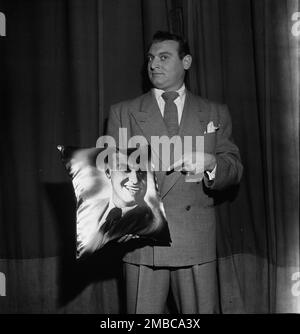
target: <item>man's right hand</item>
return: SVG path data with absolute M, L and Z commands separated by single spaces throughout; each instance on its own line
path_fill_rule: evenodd
M 118 239 L 117 242 L 121 243 L 130 241 L 130 240 L 134 239 L 138 239 L 139 237 L 139 235 L 127 234 L 123 236 Z

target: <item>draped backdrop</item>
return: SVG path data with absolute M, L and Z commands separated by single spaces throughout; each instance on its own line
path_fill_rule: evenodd
M 220 308 L 223 313 L 300 313 L 299 218 L 299 108 L 300 10 L 298 0 L 66 0 L 0 0 L 1 24 L 5 24 L 5 37 L 1 28 L 0 41 L 0 145 L 1 149 L 0 224 L 0 313 L 124 313 L 120 250 L 118 246 L 111 245 L 85 261 L 75 261 L 75 203 L 70 182 L 60 160 L 56 146 L 60 144 L 87 147 L 95 146 L 98 136 L 104 134 L 109 107 L 113 103 L 142 94 L 149 86 L 144 74 L 145 52 L 154 32 L 159 29 L 183 33 L 190 42 L 193 61 L 187 84 L 190 90 L 206 98 L 228 104 L 232 117 L 234 139 L 240 149 L 245 173 L 240 186 L 221 193 L 216 200 L 218 209 L 217 242 Z

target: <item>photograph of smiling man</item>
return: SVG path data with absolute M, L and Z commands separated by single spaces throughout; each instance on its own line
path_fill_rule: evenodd
M 142 162 L 138 155 L 137 161 L 130 160 L 130 154 L 136 150 L 131 148 L 124 151 L 118 150 L 112 153 L 112 167 L 108 162 L 108 158 L 105 162 L 105 174 L 111 183 L 111 192 L 110 199 L 100 219 L 99 226 L 104 238 L 113 239 L 121 237 L 118 241 L 128 241 L 132 239 L 140 238 L 139 233 L 143 235 L 146 231 L 151 232 L 151 222 L 155 224 L 153 226 L 158 226 L 162 220 L 165 220 L 164 215 L 164 210 L 156 194 L 157 187 L 153 175 L 150 170 L 150 159 L 146 161 Z M 127 231 L 132 232 L 127 234 Z M 156 235 L 153 235 L 154 240 Z
M 142 243 L 146 240 L 151 243 L 168 245 L 171 241 L 163 204 L 159 196 L 155 175 L 150 167 L 151 157 L 150 150 L 146 147 L 147 155 L 145 160 L 137 154 L 137 149 L 131 148 L 126 150 L 115 147 L 105 151 L 99 148 L 80 148 L 66 147 L 59 145 L 58 149 L 61 155 L 62 161 L 71 177 L 77 204 L 76 213 L 76 259 L 90 255 L 100 249 L 110 241 L 122 242 L 140 238 Z

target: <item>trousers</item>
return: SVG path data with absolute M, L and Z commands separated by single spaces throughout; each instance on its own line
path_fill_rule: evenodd
M 170 298 L 170 293 L 178 314 L 207 314 L 219 312 L 218 294 L 216 268 L 216 260 L 208 263 L 185 267 L 153 267 L 124 263 L 123 268 L 126 290 L 126 305 L 128 314 L 163 314 L 168 313 L 169 308 L 167 302 Z

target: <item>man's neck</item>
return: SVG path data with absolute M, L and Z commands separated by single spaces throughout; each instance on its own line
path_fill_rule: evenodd
M 165 91 L 166 90 L 159 89 L 154 87 L 153 90 L 154 95 L 156 98 L 157 100 Z M 185 94 L 186 88 L 184 82 L 181 87 L 177 90 L 176 90 L 179 94 L 180 98 L 183 98 Z
M 122 211 L 122 216 L 127 212 L 130 210 L 131 210 L 137 206 L 137 204 L 135 204 L 131 206 L 127 206 L 121 201 L 117 199 L 112 197 L 110 201 L 110 206 L 113 206 L 121 209 Z
M 152 88 L 157 91 L 162 93 L 165 92 L 171 91 L 175 91 L 179 93 L 185 91 L 185 85 L 184 81 L 181 85 L 180 84 L 176 90 L 176 88 L 172 89 L 162 89 L 155 87 Z

